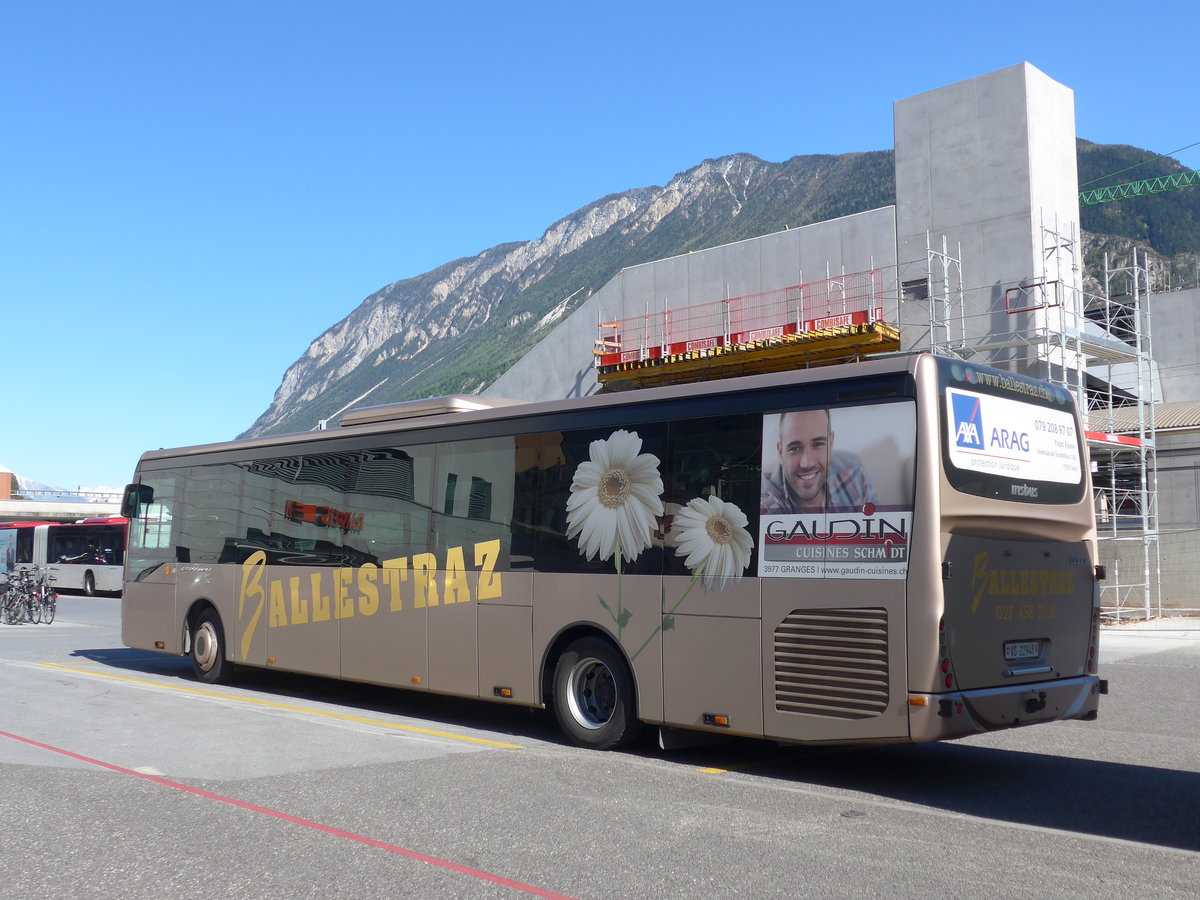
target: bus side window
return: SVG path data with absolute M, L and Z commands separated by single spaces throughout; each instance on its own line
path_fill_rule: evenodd
M 588 545 L 589 530 L 584 521 L 595 504 L 630 505 L 632 552 L 621 553 L 622 574 L 657 574 L 662 572 L 662 543 L 655 535 L 661 523 L 663 461 L 666 454 L 664 425 L 655 423 L 576 430 L 554 435 L 541 447 L 535 552 L 535 567 L 538 571 L 604 573 L 616 571 L 616 543 Z M 602 460 L 616 467 L 626 463 L 629 472 L 645 481 L 638 496 L 647 498 L 648 506 L 628 492 L 629 484 L 619 485 L 619 475 L 613 483 L 614 493 L 601 499 L 595 480 Z
M 759 492 L 761 469 L 761 414 L 676 421 L 669 425 L 669 452 L 664 500 L 665 512 L 665 543 L 669 549 L 675 546 L 678 529 L 673 528 L 676 515 L 695 501 L 709 501 L 713 496 L 725 504 L 731 504 L 747 517 L 747 530 L 752 536 L 758 532 Z M 681 575 L 688 574 L 683 558 L 671 551 L 664 560 L 664 574 Z M 756 570 L 756 547 L 746 570 L 751 573 Z

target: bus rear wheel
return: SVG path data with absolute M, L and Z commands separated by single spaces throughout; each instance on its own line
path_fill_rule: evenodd
M 198 680 L 208 683 L 217 683 L 226 679 L 233 666 L 225 659 L 225 644 L 223 630 L 218 614 L 213 609 L 206 609 L 200 613 L 195 622 L 191 636 L 191 655 L 195 674 Z
M 622 655 L 608 641 L 595 637 L 584 637 L 570 644 L 557 661 L 554 673 L 554 709 L 560 726 L 567 737 L 577 745 L 594 749 L 615 749 L 627 746 L 635 740 L 641 730 L 641 722 L 636 718 L 634 680 Z

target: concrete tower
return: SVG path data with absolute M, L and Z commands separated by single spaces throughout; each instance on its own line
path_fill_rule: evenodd
M 979 362 L 1028 368 L 1030 345 L 1013 346 L 1029 336 L 1055 331 L 1057 316 L 1039 311 L 1010 315 L 1008 309 L 1058 303 L 1079 304 L 1080 280 L 1076 241 L 1079 233 L 1078 190 L 1073 92 L 1028 63 L 1024 63 L 895 102 L 894 109 L 898 258 L 911 302 L 902 303 L 901 318 L 905 325 L 905 348 L 926 349 L 931 336 L 921 326 L 932 308 L 935 320 L 941 312 L 936 304 L 926 305 L 916 282 L 927 265 L 927 248 L 941 252 L 945 236 L 948 255 L 961 261 L 961 283 L 965 288 L 961 334 L 951 329 L 951 336 L 981 350 Z M 1078 366 L 1079 362 L 1045 350 L 1032 356 L 1042 364 Z M 935 259 L 930 289 L 936 295 L 943 268 Z M 1013 290 L 1025 285 L 1039 285 L 1026 292 Z

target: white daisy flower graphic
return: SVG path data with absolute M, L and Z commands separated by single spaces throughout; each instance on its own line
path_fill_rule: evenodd
M 616 431 L 606 440 L 593 441 L 589 448 L 590 459 L 581 463 L 576 470 L 567 504 L 567 538 L 578 539 L 580 553 L 588 559 L 608 560 L 619 550 L 621 560 L 632 562 L 651 545 L 657 517 L 664 514 L 661 498 L 664 488 L 658 469 L 659 459 L 652 454 L 641 454 L 642 440 L 637 434 L 622 429 Z
M 706 590 L 723 590 L 740 580 L 751 559 L 753 540 L 747 529 L 748 518 L 736 505 L 721 500 L 714 495 L 707 500 L 695 498 L 676 514 L 672 529 L 677 541 L 676 554 L 682 556 L 686 555 L 685 564 L 692 572 L 703 577 L 703 585 Z

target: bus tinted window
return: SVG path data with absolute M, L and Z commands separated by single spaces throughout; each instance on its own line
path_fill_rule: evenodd
M 665 425 L 644 423 L 635 429 L 619 428 L 587 429 L 541 436 L 538 455 L 539 483 L 536 516 L 535 568 L 545 572 L 612 572 L 615 564 L 622 573 L 653 574 L 662 573 L 662 545 L 653 539 L 663 512 L 661 466 L 666 454 Z
M 153 500 L 139 508 L 137 517 L 128 522 L 128 536 L 127 567 L 132 580 L 140 580 L 161 564 L 177 560 L 173 551 L 172 530 L 174 524 L 175 490 L 177 476 L 173 473 L 151 473 L 141 479 L 141 484 L 153 491 Z
M 432 540 L 423 548 L 424 552 L 435 552 L 441 560 L 449 548 L 468 548 L 491 541 L 498 541 L 501 550 L 497 568 L 507 568 L 511 543 L 512 518 L 515 500 L 516 442 L 510 437 L 439 444 L 437 450 L 434 484 L 439 503 L 432 513 Z M 465 553 L 466 567 L 472 566 L 473 553 Z
M 238 537 L 237 561 L 258 550 L 264 551 L 270 565 L 355 566 L 424 551 L 428 547 L 431 523 L 431 488 L 434 452 L 430 446 L 330 452 L 258 461 L 249 465 L 249 478 L 259 482 L 261 508 L 270 512 L 265 521 Z
M 1009 373 L 981 371 L 965 363 L 939 361 L 944 468 L 948 481 L 959 491 L 978 496 L 1029 503 L 1062 504 L 1078 502 L 1083 494 L 1086 474 L 1082 438 L 1070 396 L 1063 388 Z
M 743 542 L 749 549 L 748 557 L 731 550 L 728 569 L 739 569 L 738 576 L 756 568 L 757 547 L 749 536 L 756 533 L 761 477 L 761 457 L 762 417 L 760 413 L 672 422 L 669 429 L 669 455 L 665 472 L 665 493 L 666 545 L 678 550 L 681 530 L 678 519 L 681 511 L 688 510 L 701 515 L 720 514 L 736 535 L 738 527 L 747 529 L 744 542 L 732 540 L 728 546 L 732 548 Z M 672 552 L 664 557 L 664 575 L 690 575 L 686 553 Z M 721 502 L 721 506 L 711 503 L 714 497 Z

